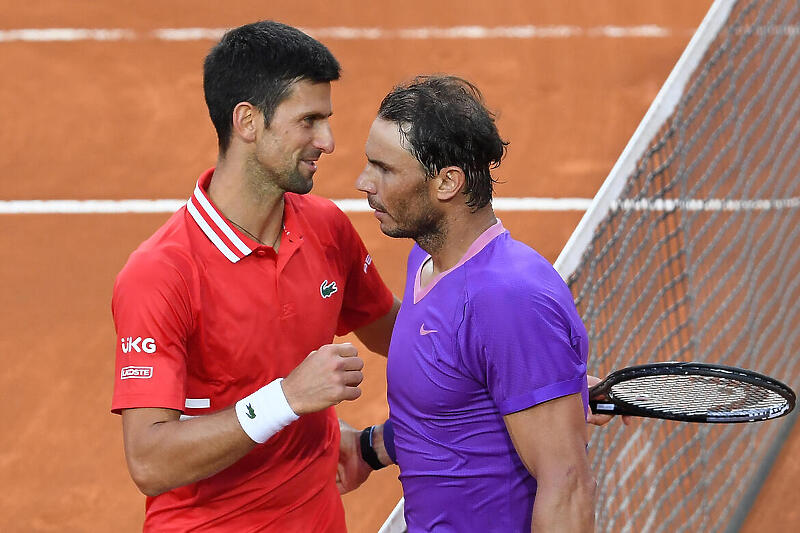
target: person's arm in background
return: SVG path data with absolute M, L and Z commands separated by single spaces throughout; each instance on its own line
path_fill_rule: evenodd
M 344 287 L 344 298 L 336 333 L 340 336 L 353 332 L 368 350 L 387 358 L 394 325 L 401 303 L 384 283 L 364 244 L 347 216 L 332 205 L 332 219 L 337 232 L 343 270 L 347 272 L 347 283 Z M 339 419 L 341 434 L 337 484 L 343 475 L 349 481 L 345 483 L 352 489 L 361 484 L 369 474 L 370 469 L 360 456 L 359 432 Z
M 337 472 L 337 485 L 341 494 L 354 490 L 368 478 L 373 469 L 362 458 L 360 439 L 361 431 L 354 428 L 339 418 L 340 434 L 340 447 L 339 462 Z M 386 314 L 374 321 L 353 331 L 359 339 L 370 351 L 387 357 L 393 328 L 401 303 L 395 296 L 390 310 Z M 383 425 L 379 425 L 373 433 L 373 442 L 379 442 L 383 455 L 383 464 L 387 465 L 393 463 L 386 454 L 383 445 Z
M 337 472 L 337 486 L 341 495 L 357 488 L 367 479 L 374 469 L 363 459 L 361 440 L 361 432 L 340 419 L 339 423 L 341 436 L 340 447 L 340 459 Z M 385 466 L 395 464 L 386 447 L 384 430 L 386 423 L 373 426 L 371 446 L 379 463 Z
M 355 330 L 354 333 L 363 344 L 371 351 L 385 357 L 388 355 L 389 346 L 394 325 L 401 303 L 397 297 L 394 297 L 394 301 L 392 306 L 388 313 L 370 323 Z
M 532 514 L 532 531 L 539 533 L 584 533 L 594 531 L 594 520 L 596 483 L 590 468 L 587 452 L 587 432 L 582 402 L 580 394 L 573 394 L 550 400 L 526 409 L 506 415 L 504 419 L 516 451 L 531 474 L 537 480 L 537 489 Z

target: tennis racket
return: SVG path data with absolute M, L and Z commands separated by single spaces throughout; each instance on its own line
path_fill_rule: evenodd
M 718 423 L 751 422 L 775 418 L 786 415 L 794 408 L 796 397 L 791 388 L 772 378 L 749 370 L 726 366 L 693 362 L 665 362 L 629 367 L 613 372 L 589 390 L 590 404 L 593 414 L 620 414 L 689 422 Z

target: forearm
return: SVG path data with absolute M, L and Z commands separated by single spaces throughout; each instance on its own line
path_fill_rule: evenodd
M 561 476 L 551 480 L 537 480 L 537 489 L 532 517 L 532 532 L 541 533 L 589 533 L 594 531 L 594 520 L 596 483 L 588 469 L 577 466 L 565 470 Z
M 236 462 L 257 445 L 243 430 L 232 407 L 214 414 L 180 421 L 172 416 L 146 425 L 139 432 L 124 431 L 126 456 L 132 477 L 142 492 L 150 496 L 154 496 L 172 489 L 207 478 Z M 123 416 L 123 424 L 136 422 L 128 416 Z

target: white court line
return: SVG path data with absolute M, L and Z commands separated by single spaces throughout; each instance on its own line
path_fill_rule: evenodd
M 148 200 L 144 199 L 131 199 L 127 200 L 12 200 L 0 201 L 0 214 L 93 214 L 142 213 L 173 213 L 185 204 L 187 200 L 173 199 Z M 620 200 L 612 203 L 612 210 L 651 211 L 671 211 L 675 210 L 696 211 L 756 211 L 800 208 L 800 196 L 779 199 L 740 200 L 728 199 L 704 199 L 670 200 L 666 199 Z M 586 211 L 592 203 L 592 198 L 496 197 L 492 203 L 496 211 Z M 352 198 L 350 199 L 333 199 L 334 203 L 344 212 L 368 212 L 372 211 L 364 198 Z
M 150 200 L 142 199 L 132 199 L 128 200 L 12 200 L 0 201 L 0 214 L 97 214 L 144 213 L 172 213 L 184 205 L 187 200 L 171 199 Z M 495 198 L 492 204 L 497 211 L 585 211 L 591 203 L 590 198 L 530 198 Z M 372 211 L 364 198 L 334 199 L 334 203 L 345 212 L 368 212 Z
M 478 25 L 443 27 L 418 27 L 391 29 L 376 27 L 350 27 L 338 26 L 300 29 L 319 39 L 342 40 L 372 40 L 389 39 L 412 40 L 443 39 L 545 39 L 583 37 L 618 38 L 662 38 L 677 34 L 693 34 L 694 28 L 676 30 L 651 24 L 634 26 L 601 26 L 586 28 L 568 25 L 535 26 L 531 25 L 507 26 L 482 26 Z M 0 43 L 15 42 L 121 41 L 141 40 L 188 41 L 219 40 L 227 28 L 164 28 L 141 32 L 122 28 L 29 28 L 0 30 Z
M 45 29 L 20 29 L 0 30 L 0 42 L 12 42 L 16 41 L 31 42 L 85 41 L 109 41 L 132 40 L 137 38 L 136 31 L 121 29 L 91 29 L 69 28 L 47 28 Z
M 165 199 L 163 200 L 13 200 L 0 202 L 0 214 L 66 214 L 127 213 L 171 213 L 176 211 L 185 204 L 187 200 L 177 200 Z
M 319 39 L 340 40 L 377 40 L 384 39 L 415 40 L 438 39 L 551 39 L 579 37 L 612 38 L 664 38 L 676 35 L 693 35 L 696 28 L 673 29 L 651 24 L 632 26 L 620 26 L 610 25 L 585 28 L 569 25 L 546 25 L 489 26 L 471 25 L 444 27 L 418 27 L 391 29 L 376 27 L 357 27 L 337 26 L 300 29 Z M 138 31 L 122 28 L 26 28 L 0 30 L 0 43 L 9 42 L 117 41 L 150 40 L 173 41 L 217 41 L 228 28 L 213 28 L 191 27 L 187 28 L 163 28 L 146 31 Z M 753 29 L 748 26 L 736 29 L 738 34 L 753 31 L 760 34 L 795 36 L 800 35 L 800 25 L 780 25 L 768 28 L 760 27 Z

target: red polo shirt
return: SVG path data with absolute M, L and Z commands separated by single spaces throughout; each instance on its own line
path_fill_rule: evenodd
M 132 254 L 115 282 L 112 309 L 118 337 L 112 412 L 128 408 L 158 407 L 178 410 L 190 416 L 208 414 L 225 408 L 278 377 L 284 377 L 313 350 L 388 313 L 394 298 L 379 276 L 363 244 L 348 219 L 331 201 L 310 195 L 285 194 L 284 225 L 279 252 L 259 244 L 227 222 L 206 194 L 214 169 L 202 174 L 191 199 Z M 146 501 L 145 531 L 226 531 L 345 532 L 343 508 L 335 484 L 339 435 L 336 411 L 332 408 L 302 417 L 230 467 L 209 478 L 151 498 Z

